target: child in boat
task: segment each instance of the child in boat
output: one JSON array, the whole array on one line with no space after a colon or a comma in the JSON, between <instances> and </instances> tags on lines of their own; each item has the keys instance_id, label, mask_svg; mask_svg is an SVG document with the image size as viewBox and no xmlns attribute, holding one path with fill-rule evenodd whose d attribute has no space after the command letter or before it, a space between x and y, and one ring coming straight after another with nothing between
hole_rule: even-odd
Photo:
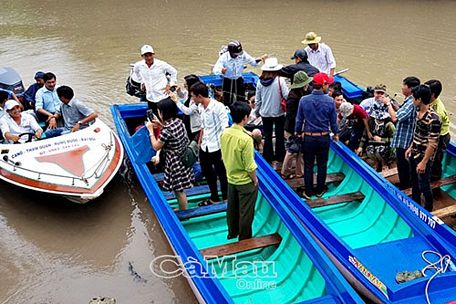
<instances>
[{"instance_id":1,"label":"child in boat","mask_svg":"<svg viewBox=\"0 0 456 304\"><path fill-rule=\"evenodd\" d=\"M224 130L221 136L221 150L226 169L228 182L228 207L227 212L228 234L228 240L239 236L239 240L247 239L252 237L252 224L254 216L254 211L258 190L258 180L256 174L256 170L257 166L254 160L254 145L251 137L244 128L248 121L251 109L246 102L234 102L230 107L232 117L234 124L229 128Z\"/></svg>"}]
</instances>

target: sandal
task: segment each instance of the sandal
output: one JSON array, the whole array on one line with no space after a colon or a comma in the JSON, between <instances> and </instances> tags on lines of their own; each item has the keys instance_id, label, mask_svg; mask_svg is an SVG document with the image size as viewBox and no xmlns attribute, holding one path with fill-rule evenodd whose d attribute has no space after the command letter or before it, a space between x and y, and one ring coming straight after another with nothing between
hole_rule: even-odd
<instances>
[{"instance_id":1,"label":"sandal","mask_svg":"<svg viewBox=\"0 0 456 304\"><path fill-rule=\"evenodd\" d=\"M214 204L213 202L208 199L199 203L198 204L199 207L209 206Z\"/></svg>"}]
</instances>

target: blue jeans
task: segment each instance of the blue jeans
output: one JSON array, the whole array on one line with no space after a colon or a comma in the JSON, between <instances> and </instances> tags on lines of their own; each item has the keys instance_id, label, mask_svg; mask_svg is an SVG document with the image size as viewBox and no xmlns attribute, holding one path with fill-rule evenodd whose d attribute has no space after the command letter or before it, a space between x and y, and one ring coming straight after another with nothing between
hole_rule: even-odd
<instances>
[{"instance_id":1,"label":"blue jeans","mask_svg":"<svg viewBox=\"0 0 456 304\"><path fill-rule=\"evenodd\" d=\"M52 129L47 129L44 133L44 138L49 138L56 137L61 135L70 133L71 131L66 128L62 127L58 128Z\"/></svg>"},{"instance_id":2,"label":"blue jeans","mask_svg":"<svg viewBox=\"0 0 456 304\"><path fill-rule=\"evenodd\" d=\"M313 169L316 158L317 164L317 183L316 194L320 193L324 191L327 172L327 164L329 155L330 139L329 134L324 136L304 136L304 139L302 147L304 158L304 177L305 191L308 196L313 195Z\"/></svg>"},{"instance_id":3,"label":"blue jeans","mask_svg":"<svg viewBox=\"0 0 456 304\"><path fill-rule=\"evenodd\" d=\"M410 167L410 172L412 184L412 199L416 202L421 205L421 195L422 193L425 199L425 203L424 207L427 211L431 212L433 208L433 197L432 190L430 184L430 175L432 166L432 162L430 159L428 162L424 173L417 173L416 169L418 164L422 160L418 159L418 160L414 159L412 154L409 159Z\"/></svg>"}]
</instances>

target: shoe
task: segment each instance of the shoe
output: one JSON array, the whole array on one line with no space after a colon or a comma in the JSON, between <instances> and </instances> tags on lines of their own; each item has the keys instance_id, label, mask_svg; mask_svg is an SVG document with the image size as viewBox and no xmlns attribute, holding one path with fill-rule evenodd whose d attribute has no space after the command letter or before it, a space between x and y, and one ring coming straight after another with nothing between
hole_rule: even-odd
<instances>
[{"instance_id":1,"label":"shoe","mask_svg":"<svg viewBox=\"0 0 456 304\"><path fill-rule=\"evenodd\" d=\"M198 204L199 207L209 206L215 204L210 200L208 199L199 203Z\"/></svg>"},{"instance_id":2,"label":"shoe","mask_svg":"<svg viewBox=\"0 0 456 304\"><path fill-rule=\"evenodd\" d=\"M228 234L227 236L227 240L233 239L238 237L238 235L232 235Z\"/></svg>"},{"instance_id":3,"label":"shoe","mask_svg":"<svg viewBox=\"0 0 456 304\"><path fill-rule=\"evenodd\" d=\"M302 193L302 197L306 199L307 200L311 200L311 196L307 195L305 191L303 192Z\"/></svg>"},{"instance_id":4,"label":"shoe","mask_svg":"<svg viewBox=\"0 0 456 304\"><path fill-rule=\"evenodd\" d=\"M319 198L321 198L328 190L326 187L325 189L315 195Z\"/></svg>"}]
</instances>

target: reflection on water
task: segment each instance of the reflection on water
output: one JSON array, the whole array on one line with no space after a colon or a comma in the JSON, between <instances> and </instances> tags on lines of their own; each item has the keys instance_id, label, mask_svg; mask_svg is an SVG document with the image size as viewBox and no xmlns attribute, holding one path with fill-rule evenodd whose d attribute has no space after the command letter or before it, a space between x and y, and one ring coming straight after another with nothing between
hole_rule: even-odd
<instances>
[{"instance_id":1,"label":"reflection on water","mask_svg":"<svg viewBox=\"0 0 456 304\"><path fill-rule=\"evenodd\" d=\"M37 69L56 73L58 83L72 86L79 98L88 102L112 126L109 109L110 104L136 101L125 93L124 86L130 63L139 60L139 47L145 43L153 44L157 56L178 68L178 79L190 73L207 74L217 59L218 49L230 39L239 39L252 56L268 53L278 57L281 63L288 64L295 49L302 47L300 43L307 31L315 31L332 47L337 61L338 69L351 68L345 75L363 85L387 84L390 95L399 92L402 78L414 74L423 80L439 78L445 87L441 97L450 113L453 134L455 120L452 115L456 110L452 97L456 94L456 66L452 55L456 47L456 6L454 1L410 1L400 4L395 1L301 1L289 0L215 1L205 0L189 2L180 0L145 1L129 1L108 0L50 1L3 0L0 12L0 66L12 66L21 74L25 85L30 84ZM162 280L152 276L147 266L154 256L172 253L139 185L126 183L131 179L120 176L115 179L102 197L87 206L76 206L45 195L41 195L0 183L0 275L3 279L0 285L0 303L63 303L86 303L92 296L114 296L121 303L142 303L195 302L184 279ZM136 283L128 270L129 261L147 283Z\"/></svg>"}]
</instances>

